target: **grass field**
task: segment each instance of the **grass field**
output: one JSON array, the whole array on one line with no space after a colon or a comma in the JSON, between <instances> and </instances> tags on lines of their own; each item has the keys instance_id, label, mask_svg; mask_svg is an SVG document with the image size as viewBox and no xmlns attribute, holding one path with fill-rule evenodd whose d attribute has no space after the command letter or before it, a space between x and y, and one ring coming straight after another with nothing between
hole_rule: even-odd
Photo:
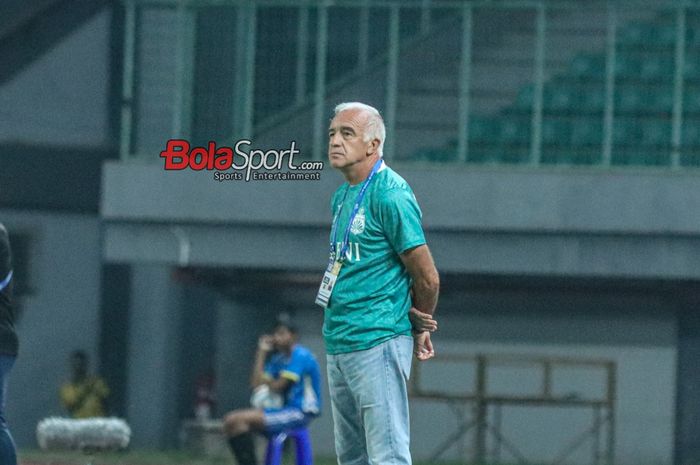
<instances>
[{"instance_id":1,"label":"grass field","mask_svg":"<svg viewBox=\"0 0 700 465\"><path fill-rule=\"evenodd\" d=\"M92 457L86 455L79 452L46 452L30 450L19 451L19 465L85 465L89 463L93 465L218 465L237 465L232 456L223 458L207 458L180 451L163 452L159 451L130 451L118 453L102 453ZM336 458L322 457L316 457L313 465L336 465ZM293 456L285 457L284 465L294 465ZM457 465L457 462L434 462L429 465ZM428 462L413 462L417 465L428 465Z\"/></svg>"}]
</instances>

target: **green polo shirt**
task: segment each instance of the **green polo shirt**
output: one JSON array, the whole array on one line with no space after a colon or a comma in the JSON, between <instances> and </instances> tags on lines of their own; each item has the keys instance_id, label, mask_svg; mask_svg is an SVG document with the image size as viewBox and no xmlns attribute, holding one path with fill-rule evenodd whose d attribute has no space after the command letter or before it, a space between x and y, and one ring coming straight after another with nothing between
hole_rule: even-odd
<instances>
[{"instance_id":1,"label":"green polo shirt","mask_svg":"<svg viewBox=\"0 0 700 465\"><path fill-rule=\"evenodd\" d=\"M411 188L403 178L390 168L386 166L375 174L366 192L352 225L346 257L325 312L323 334L328 354L336 354L368 349L399 335L410 334L411 326L408 316L411 305L410 291L411 279L399 256L403 252L426 243L421 224L421 212ZM331 212L335 217L341 205L335 240L339 254L350 215L363 183L352 186L346 182L338 188L332 197Z\"/></svg>"}]
</instances>

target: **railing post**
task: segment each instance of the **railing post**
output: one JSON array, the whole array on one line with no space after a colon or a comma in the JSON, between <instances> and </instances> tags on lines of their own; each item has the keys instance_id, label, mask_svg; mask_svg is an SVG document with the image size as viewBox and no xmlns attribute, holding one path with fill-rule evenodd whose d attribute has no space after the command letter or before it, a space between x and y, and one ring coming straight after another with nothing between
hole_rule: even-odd
<instances>
[{"instance_id":1,"label":"railing post","mask_svg":"<svg viewBox=\"0 0 700 465\"><path fill-rule=\"evenodd\" d=\"M541 142L543 102L544 74L545 48L546 16L545 6L543 2L540 2L537 7L536 26L535 70L534 83L534 90L533 109L531 125L532 135L530 151L530 163L535 166L539 165L541 158Z\"/></svg>"},{"instance_id":2,"label":"railing post","mask_svg":"<svg viewBox=\"0 0 700 465\"><path fill-rule=\"evenodd\" d=\"M675 53L674 88L672 122L672 138L671 167L675 169L680 168L680 152L682 141L683 109L684 76L685 58L686 10L684 5L680 5L677 10Z\"/></svg>"},{"instance_id":3,"label":"railing post","mask_svg":"<svg viewBox=\"0 0 700 465\"><path fill-rule=\"evenodd\" d=\"M328 19L327 4L324 2L318 5L316 55L316 77L314 97L314 120L312 150L312 159L317 160L322 159L324 143L324 135L327 129L323 124L325 95L326 89L326 67Z\"/></svg>"},{"instance_id":4,"label":"railing post","mask_svg":"<svg viewBox=\"0 0 700 465\"><path fill-rule=\"evenodd\" d=\"M384 158L390 160L394 157L396 146L396 121L398 90L398 64L400 48L399 22L400 18L400 11L398 5L392 5L390 11L389 42L389 48L388 67L386 79L386 102L385 121L387 136L387 140L384 145Z\"/></svg>"},{"instance_id":5,"label":"railing post","mask_svg":"<svg viewBox=\"0 0 700 465\"><path fill-rule=\"evenodd\" d=\"M368 63L369 55L369 4L370 0L363 0L359 13L358 38L358 66L360 69L364 69Z\"/></svg>"},{"instance_id":6,"label":"railing post","mask_svg":"<svg viewBox=\"0 0 700 465\"><path fill-rule=\"evenodd\" d=\"M236 32L237 36L235 93L234 130L236 138L251 138L253 134L253 117L255 62L256 12L256 7L253 3L238 6Z\"/></svg>"},{"instance_id":7,"label":"railing post","mask_svg":"<svg viewBox=\"0 0 700 465\"><path fill-rule=\"evenodd\" d=\"M472 7L466 4L463 8L461 56L459 79L459 102L457 159L462 162L466 162L468 158L468 145L470 102L471 72L472 52Z\"/></svg>"},{"instance_id":8,"label":"railing post","mask_svg":"<svg viewBox=\"0 0 700 465\"><path fill-rule=\"evenodd\" d=\"M617 13L614 1L608 1L607 6L607 27L606 50L605 79L605 96L603 130L602 155L601 164L606 167L611 165L612 157L612 143L613 139L615 76L616 50L616 41Z\"/></svg>"},{"instance_id":9,"label":"railing post","mask_svg":"<svg viewBox=\"0 0 700 465\"><path fill-rule=\"evenodd\" d=\"M430 31L431 23L431 0L422 0L421 6L421 10L420 31L421 35L426 35Z\"/></svg>"},{"instance_id":10,"label":"railing post","mask_svg":"<svg viewBox=\"0 0 700 465\"><path fill-rule=\"evenodd\" d=\"M474 411L476 426L476 430L474 438L474 463L479 464L485 463L486 453L487 414L486 393L486 378L487 374L486 357L483 355L477 355L476 380L476 386Z\"/></svg>"},{"instance_id":11,"label":"railing post","mask_svg":"<svg viewBox=\"0 0 700 465\"><path fill-rule=\"evenodd\" d=\"M133 110L135 43L136 6L133 1L128 1L125 6L125 39L124 46L121 112L120 139L120 159L125 162L131 154L131 142L133 126Z\"/></svg>"},{"instance_id":12,"label":"railing post","mask_svg":"<svg viewBox=\"0 0 700 465\"><path fill-rule=\"evenodd\" d=\"M188 8L186 3L182 2L177 5L177 25L178 31L177 38L175 64L175 97L171 138L189 138L191 126L191 105L193 94L193 78L194 30L195 26L192 17L192 13Z\"/></svg>"},{"instance_id":13,"label":"railing post","mask_svg":"<svg viewBox=\"0 0 700 465\"><path fill-rule=\"evenodd\" d=\"M307 83L306 79L307 73L307 68L309 16L309 9L305 4L298 7L299 16L299 20L297 38L297 55L295 100L297 105L303 103L307 88Z\"/></svg>"}]
</instances>

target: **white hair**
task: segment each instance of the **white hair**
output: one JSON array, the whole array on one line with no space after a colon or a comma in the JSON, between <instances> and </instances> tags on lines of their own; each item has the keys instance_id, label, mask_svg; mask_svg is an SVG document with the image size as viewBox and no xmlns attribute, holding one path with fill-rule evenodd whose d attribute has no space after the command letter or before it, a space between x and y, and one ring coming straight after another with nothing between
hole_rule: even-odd
<instances>
[{"instance_id":1,"label":"white hair","mask_svg":"<svg viewBox=\"0 0 700 465\"><path fill-rule=\"evenodd\" d=\"M383 147L386 136L386 129L381 115L377 109L369 105L358 102L345 102L337 105L334 110L334 116L346 110L360 110L364 112L368 115L367 123L364 132L364 142L368 142L373 139L379 139L378 153L381 158L383 155Z\"/></svg>"}]
</instances>

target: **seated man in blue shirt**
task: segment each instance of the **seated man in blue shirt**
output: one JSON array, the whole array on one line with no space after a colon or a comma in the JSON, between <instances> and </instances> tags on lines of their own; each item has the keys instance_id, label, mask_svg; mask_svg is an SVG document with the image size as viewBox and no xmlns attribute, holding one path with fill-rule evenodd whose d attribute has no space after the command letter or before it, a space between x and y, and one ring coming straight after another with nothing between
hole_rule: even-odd
<instances>
[{"instance_id":1,"label":"seated man in blue shirt","mask_svg":"<svg viewBox=\"0 0 700 465\"><path fill-rule=\"evenodd\" d=\"M309 421L320 414L321 401L320 392L320 373L318 364L313 354L306 348L297 343L298 331L290 322L277 322L272 335L264 335L260 337L251 379L251 387L257 391L267 388L270 392L270 400L277 396L279 405L270 407L235 410L224 416L224 432L228 436L230 445L239 465L257 465L254 448L252 432L272 434L306 425Z\"/></svg>"}]
</instances>

